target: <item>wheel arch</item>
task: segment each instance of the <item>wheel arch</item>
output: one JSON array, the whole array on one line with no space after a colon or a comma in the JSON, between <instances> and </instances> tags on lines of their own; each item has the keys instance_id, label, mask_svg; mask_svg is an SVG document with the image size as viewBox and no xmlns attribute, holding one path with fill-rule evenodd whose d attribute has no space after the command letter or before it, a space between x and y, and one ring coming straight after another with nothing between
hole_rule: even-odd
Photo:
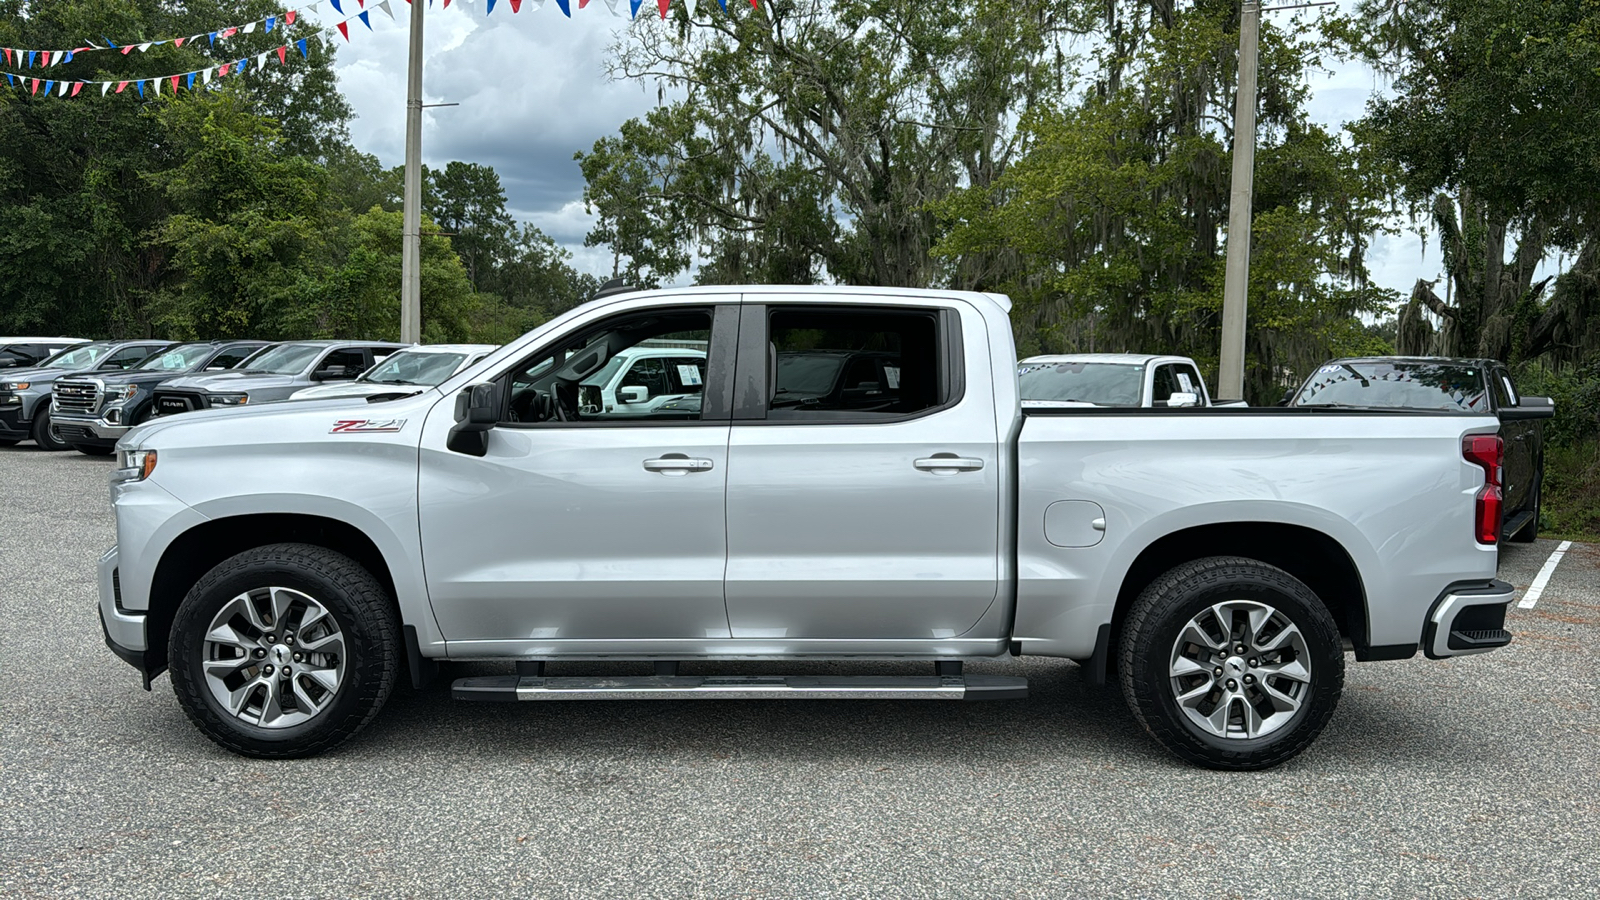
<instances>
[{"instance_id":1,"label":"wheel arch","mask_svg":"<svg viewBox=\"0 0 1600 900\"><path fill-rule=\"evenodd\" d=\"M377 578L396 614L403 621L393 572L377 543L360 528L338 519L303 513L256 513L210 519L186 530L166 546L152 576L146 624L146 670L152 676L167 668L169 635L176 612L192 585L223 560L257 547L280 543L301 543L324 547L350 557Z\"/></svg>"},{"instance_id":2,"label":"wheel arch","mask_svg":"<svg viewBox=\"0 0 1600 900\"><path fill-rule=\"evenodd\" d=\"M1168 533L1146 546L1133 560L1119 585L1110 628L1104 635L1111 651L1103 655L1108 661L1114 658L1129 608L1147 586L1166 571L1197 559L1219 556L1245 557L1282 569L1305 584L1326 605L1338 625L1341 636L1355 647L1359 658L1370 645L1366 587L1354 558L1339 541L1322 531L1302 525L1265 521L1239 521L1192 526Z\"/></svg>"}]
</instances>

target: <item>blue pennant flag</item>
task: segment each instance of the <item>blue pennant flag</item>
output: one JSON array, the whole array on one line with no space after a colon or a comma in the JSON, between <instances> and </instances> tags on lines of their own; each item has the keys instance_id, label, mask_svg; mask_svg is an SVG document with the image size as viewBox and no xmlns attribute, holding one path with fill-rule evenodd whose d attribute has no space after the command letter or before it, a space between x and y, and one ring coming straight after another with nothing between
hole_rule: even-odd
<instances>
[{"instance_id":1,"label":"blue pennant flag","mask_svg":"<svg viewBox=\"0 0 1600 900\"><path fill-rule=\"evenodd\" d=\"M570 18L571 14L569 4L569 0L556 0L557 3L563 14Z\"/></svg>"},{"instance_id":2,"label":"blue pennant flag","mask_svg":"<svg viewBox=\"0 0 1600 900\"><path fill-rule=\"evenodd\" d=\"M241 74L246 70L248 59L240 59L236 64L236 72Z\"/></svg>"},{"instance_id":3,"label":"blue pennant flag","mask_svg":"<svg viewBox=\"0 0 1600 900\"><path fill-rule=\"evenodd\" d=\"M296 42L296 47L302 54L303 58L308 57L307 44L307 39L302 38Z\"/></svg>"},{"instance_id":4,"label":"blue pennant flag","mask_svg":"<svg viewBox=\"0 0 1600 900\"><path fill-rule=\"evenodd\" d=\"M338 13L342 15L342 9L340 5L340 0L330 0L330 2L333 7Z\"/></svg>"},{"instance_id":5,"label":"blue pennant flag","mask_svg":"<svg viewBox=\"0 0 1600 900\"><path fill-rule=\"evenodd\" d=\"M487 9L486 14L492 14L493 9L495 4L495 0L487 0Z\"/></svg>"},{"instance_id":6,"label":"blue pennant flag","mask_svg":"<svg viewBox=\"0 0 1600 900\"><path fill-rule=\"evenodd\" d=\"M136 88L141 98L143 97L143 81L136 81Z\"/></svg>"},{"instance_id":7,"label":"blue pennant flag","mask_svg":"<svg viewBox=\"0 0 1600 900\"><path fill-rule=\"evenodd\" d=\"M191 72L187 74L186 86L189 90L193 90L195 78L197 73Z\"/></svg>"},{"instance_id":8,"label":"blue pennant flag","mask_svg":"<svg viewBox=\"0 0 1600 900\"><path fill-rule=\"evenodd\" d=\"M642 0L629 0L630 4L631 18L636 18L639 10L642 4Z\"/></svg>"},{"instance_id":9,"label":"blue pennant flag","mask_svg":"<svg viewBox=\"0 0 1600 900\"><path fill-rule=\"evenodd\" d=\"M44 92L47 97L51 94L55 81L51 80L47 80L45 83Z\"/></svg>"},{"instance_id":10,"label":"blue pennant flag","mask_svg":"<svg viewBox=\"0 0 1600 900\"><path fill-rule=\"evenodd\" d=\"M719 4L720 4L723 11L727 13L727 4L726 0L718 0Z\"/></svg>"},{"instance_id":11,"label":"blue pennant flag","mask_svg":"<svg viewBox=\"0 0 1600 900\"><path fill-rule=\"evenodd\" d=\"M5 73L9 84L13 86L15 85L15 76L9 73Z\"/></svg>"},{"instance_id":12,"label":"blue pennant flag","mask_svg":"<svg viewBox=\"0 0 1600 900\"><path fill-rule=\"evenodd\" d=\"M214 31L208 33L208 37L211 45L214 47L217 33Z\"/></svg>"},{"instance_id":13,"label":"blue pennant flag","mask_svg":"<svg viewBox=\"0 0 1600 900\"><path fill-rule=\"evenodd\" d=\"M28 60L27 67L32 69L36 57L39 51L30 50L28 54Z\"/></svg>"},{"instance_id":14,"label":"blue pennant flag","mask_svg":"<svg viewBox=\"0 0 1600 900\"><path fill-rule=\"evenodd\" d=\"M363 11L358 14L358 17L370 32L371 28L369 17L369 11Z\"/></svg>"},{"instance_id":15,"label":"blue pennant flag","mask_svg":"<svg viewBox=\"0 0 1600 900\"><path fill-rule=\"evenodd\" d=\"M62 63L70 63L73 59L74 55L74 51L68 51Z\"/></svg>"},{"instance_id":16,"label":"blue pennant flag","mask_svg":"<svg viewBox=\"0 0 1600 900\"><path fill-rule=\"evenodd\" d=\"M119 45L116 44L103 35L102 36L103 40L107 43L108 47L114 49L118 49Z\"/></svg>"},{"instance_id":17,"label":"blue pennant flag","mask_svg":"<svg viewBox=\"0 0 1600 900\"><path fill-rule=\"evenodd\" d=\"M266 33L272 32L275 26L276 21L276 17L272 16L268 16L265 20L265 29Z\"/></svg>"}]
</instances>

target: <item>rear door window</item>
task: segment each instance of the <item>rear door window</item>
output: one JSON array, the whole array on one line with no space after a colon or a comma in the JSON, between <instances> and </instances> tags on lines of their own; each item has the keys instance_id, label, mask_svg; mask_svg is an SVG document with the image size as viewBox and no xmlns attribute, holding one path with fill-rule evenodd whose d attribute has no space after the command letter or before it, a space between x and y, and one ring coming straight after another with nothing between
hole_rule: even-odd
<instances>
[{"instance_id":1,"label":"rear door window","mask_svg":"<svg viewBox=\"0 0 1600 900\"><path fill-rule=\"evenodd\" d=\"M769 394L767 419L837 421L841 416L873 418L919 413L945 404L951 396L940 342L940 320L935 311L886 308L840 310L782 306L769 312Z\"/></svg>"}]
</instances>

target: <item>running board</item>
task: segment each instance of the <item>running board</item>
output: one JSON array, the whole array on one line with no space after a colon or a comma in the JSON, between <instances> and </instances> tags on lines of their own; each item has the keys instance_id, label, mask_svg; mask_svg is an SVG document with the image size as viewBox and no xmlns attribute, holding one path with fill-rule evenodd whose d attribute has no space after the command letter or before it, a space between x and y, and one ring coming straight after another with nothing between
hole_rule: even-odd
<instances>
[{"instance_id":1,"label":"running board","mask_svg":"<svg viewBox=\"0 0 1600 900\"><path fill-rule=\"evenodd\" d=\"M1027 679L1016 677L974 675L954 676L680 676L576 677L505 676L460 678L451 686L454 699L468 701L702 699L824 699L997 700L1024 699L1027 695Z\"/></svg>"}]
</instances>

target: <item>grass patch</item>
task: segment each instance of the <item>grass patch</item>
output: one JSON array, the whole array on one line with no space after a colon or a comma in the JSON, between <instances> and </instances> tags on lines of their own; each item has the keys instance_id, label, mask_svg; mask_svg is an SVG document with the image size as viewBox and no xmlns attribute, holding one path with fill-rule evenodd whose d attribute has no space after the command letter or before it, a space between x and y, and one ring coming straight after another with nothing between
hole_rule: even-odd
<instances>
[{"instance_id":1,"label":"grass patch","mask_svg":"<svg viewBox=\"0 0 1600 900\"><path fill-rule=\"evenodd\" d=\"M1547 448L1545 458L1540 537L1600 543L1600 442L1589 438L1570 446Z\"/></svg>"}]
</instances>

